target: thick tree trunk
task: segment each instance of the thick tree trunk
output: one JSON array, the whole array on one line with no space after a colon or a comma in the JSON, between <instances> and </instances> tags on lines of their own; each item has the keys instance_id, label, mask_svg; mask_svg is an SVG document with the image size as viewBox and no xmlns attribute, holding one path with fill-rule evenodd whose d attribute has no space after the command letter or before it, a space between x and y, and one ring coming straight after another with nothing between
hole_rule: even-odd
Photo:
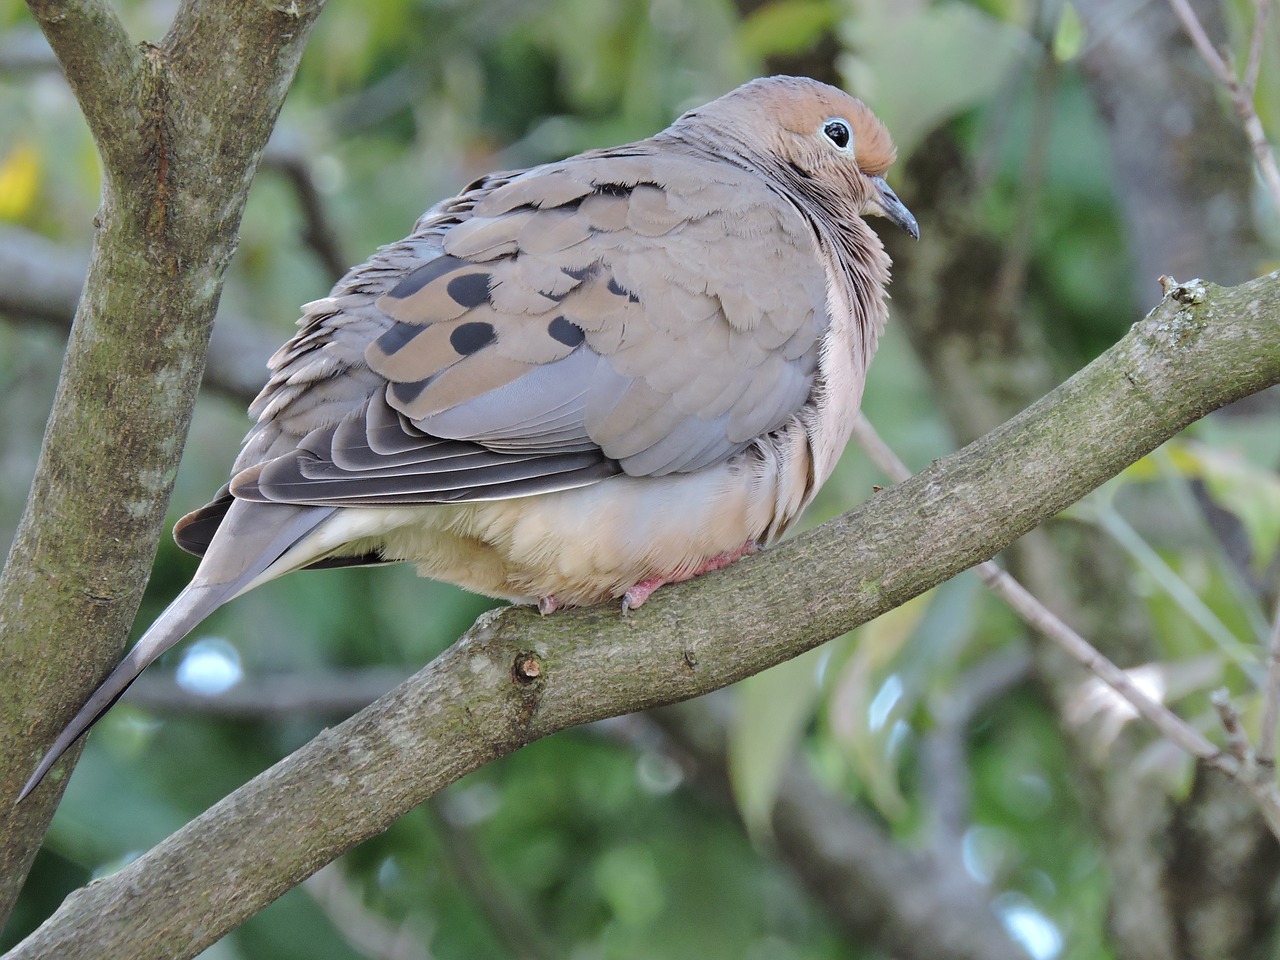
<instances>
[{"instance_id":1,"label":"thick tree trunk","mask_svg":"<svg viewBox=\"0 0 1280 960\"><path fill-rule=\"evenodd\" d=\"M30 803L12 804L38 755L119 656L150 570L201 374L212 320L254 172L298 63L320 0L229 5L193 0L181 5L170 32L159 45L132 43L106 0L29 1L83 110L102 158L103 187L89 268L30 497L0 582L0 832L0 923L8 915L65 784L65 762Z\"/></svg>"}]
</instances>

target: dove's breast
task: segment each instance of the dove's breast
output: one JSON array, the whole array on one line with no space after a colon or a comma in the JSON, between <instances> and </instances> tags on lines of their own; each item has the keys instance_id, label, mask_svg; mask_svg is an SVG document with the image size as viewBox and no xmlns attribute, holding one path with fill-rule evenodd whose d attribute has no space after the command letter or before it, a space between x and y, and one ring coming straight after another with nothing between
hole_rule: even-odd
<instances>
[{"instance_id":1,"label":"dove's breast","mask_svg":"<svg viewBox=\"0 0 1280 960\"><path fill-rule=\"evenodd\" d=\"M887 317L883 290L888 271L888 260L876 235L864 226L865 262L878 269L879 275L870 279L842 270L841 260L828 244L823 244L823 257L828 279L828 309L831 325L819 354L818 375L809 402L799 414L812 451L816 490L829 478L848 442L860 405L868 370Z\"/></svg>"},{"instance_id":2,"label":"dove's breast","mask_svg":"<svg viewBox=\"0 0 1280 960\"><path fill-rule=\"evenodd\" d=\"M618 597L635 584L659 573L679 574L699 568L710 558L737 550L749 541L766 543L779 536L799 514L813 493L813 464L805 431L796 421L726 462L695 473L656 478L613 477L590 486L521 498L479 502L338 510L311 541L311 549L323 554L328 543L336 553L357 555L376 550L387 560L414 562L421 574L485 594L527 603L552 595L562 604L587 604Z\"/></svg>"}]
</instances>

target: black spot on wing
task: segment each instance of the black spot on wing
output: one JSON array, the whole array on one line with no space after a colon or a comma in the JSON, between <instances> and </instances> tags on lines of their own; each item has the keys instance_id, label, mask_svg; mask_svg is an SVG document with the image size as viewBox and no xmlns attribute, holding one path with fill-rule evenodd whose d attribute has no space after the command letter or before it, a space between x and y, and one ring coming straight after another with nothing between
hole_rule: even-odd
<instances>
[{"instance_id":1,"label":"black spot on wing","mask_svg":"<svg viewBox=\"0 0 1280 960\"><path fill-rule=\"evenodd\" d=\"M377 339L376 344L383 354L389 357L396 353L427 327L420 325L397 322Z\"/></svg>"},{"instance_id":2,"label":"black spot on wing","mask_svg":"<svg viewBox=\"0 0 1280 960\"><path fill-rule=\"evenodd\" d=\"M390 384L391 393L400 404L405 405L412 403L426 388L433 379L429 377L421 380L409 382L394 382Z\"/></svg>"},{"instance_id":3,"label":"black spot on wing","mask_svg":"<svg viewBox=\"0 0 1280 960\"><path fill-rule=\"evenodd\" d=\"M468 356L478 351L496 340L496 331L493 325L487 322L470 322L459 325L450 335L450 344L461 356Z\"/></svg>"},{"instance_id":4,"label":"black spot on wing","mask_svg":"<svg viewBox=\"0 0 1280 960\"><path fill-rule=\"evenodd\" d=\"M583 268L574 268L562 267L561 272L577 281L581 282L596 271L597 263L593 263Z\"/></svg>"},{"instance_id":5,"label":"black spot on wing","mask_svg":"<svg viewBox=\"0 0 1280 960\"><path fill-rule=\"evenodd\" d=\"M630 302L635 303L639 303L639 297L635 294L620 285L615 278L611 277L608 283L607 288L609 292L618 296L627 296Z\"/></svg>"},{"instance_id":6,"label":"black spot on wing","mask_svg":"<svg viewBox=\"0 0 1280 960\"><path fill-rule=\"evenodd\" d=\"M474 273L456 277L448 282L447 291L450 297L461 306L470 309L488 301L489 291L490 275L485 273Z\"/></svg>"},{"instance_id":7,"label":"black spot on wing","mask_svg":"<svg viewBox=\"0 0 1280 960\"><path fill-rule=\"evenodd\" d=\"M553 319L548 326L548 332L553 339L569 347L575 347L584 341L585 335L584 331L561 315Z\"/></svg>"},{"instance_id":8,"label":"black spot on wing","mask_svg":"<svg viewBox=\"0 0 1280 960\"><path fill-rule=\"evenodd\" d=\"M415 269L396 285L387 295L397 299L405 299L417 292L431 282L459 268L467 266L467 262L454 256L442 255Z\"/></svg>"}]
</instances>

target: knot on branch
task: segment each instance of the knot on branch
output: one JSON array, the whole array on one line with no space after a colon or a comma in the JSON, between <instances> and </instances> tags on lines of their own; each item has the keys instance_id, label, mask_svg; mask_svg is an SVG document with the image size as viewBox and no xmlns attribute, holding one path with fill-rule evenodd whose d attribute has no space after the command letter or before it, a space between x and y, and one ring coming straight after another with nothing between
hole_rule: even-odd
<instances>
[{"instance_id":1,"label":"knot on branch","mask_svg":"<svg viewBox=\"0 0 1280 960\"><path fill-rule=\"evenodd\" d=\"M535 653L527 651L522 651L517 656L512 668L512 677L515 682L524 685L531 684L542 676L542 663Z\"/></svg>"},{"instance_id":2,"label":"knot on branch","mask_svg":"<svg viewBox=\"0 0 1280 960\"><path fill-rule=\"evenodd\" d=\"M1165 298L1161 306L1168 304L1171 311L1160 311L1165 318L1157 323L1155 328L1174 348L1187 348L1204 328L1204 319L1198 316L1195 309L1207 302L1210 283L1198 278L1181 283L1168 276L1161 276L1160 281Z\"/></svg>"},{"instance_id":3,"label":"knot on branch","mask_svg":"<svg viewBox=\"0 0 1280 960\"><path fill-rule=\"evenodd\" d=\"M1159 279L1163 295L1180 303L1194 306L1203 303L1207 296L1207 281L1197 278L1184 282L1180 282L1166 274Z\"/></svg>"}]
</instances>

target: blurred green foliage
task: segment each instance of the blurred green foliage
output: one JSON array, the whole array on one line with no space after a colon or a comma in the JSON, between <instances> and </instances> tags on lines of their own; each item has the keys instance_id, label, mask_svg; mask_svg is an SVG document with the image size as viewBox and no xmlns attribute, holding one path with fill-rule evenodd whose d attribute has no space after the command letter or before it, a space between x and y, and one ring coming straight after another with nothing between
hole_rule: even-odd
<instances>
[{"instance_id":1,"label":"blurred green foliage","mask_svg":"<svg viewBox=\"0 0 1280 960\"><path fill-rule=\"evenodd\" d=\"M343 254L352 262L405 233L429 204L489 169L523 166L653 133L681 111L765 71L765 60L834 44L837 70L885 116L907 155L943 125L973 162L993 171L973 210L993 237L1016 232L1026 190L1037 190L1021 316L1064 374L1106 347L1150 304L1134 304L1101 123L1079 75L1080 25L1069 13L1056 28L1048 55L1058 58L1043 178L1030 188L1024 178L1037 121L1028 64L1046 53L1030 34L1030 0L955 3L783 0L737 7L721 0L480 0L387 0L373 5L329 0L281 119L276 143L307 161ZM990 658L1027 645L1024 627L964 577L849 636L741 686L732 740L733 782L752 840L730 813L687 789L681 770L660 749L591 731L571 731L484 768L336 865L356 919L307 887L293 891L207 954L216 960L348 958L372 954L350 942L353 928L378 925L425 945L418 955L453 959L509 955L487 899L523 910L555 956L577 960L868 958L872 952L847 940L770 854L769 811L782 766L795 752L829 786L875 815L908 847L928 842L930 800L920 755L952 687ZM1255 710L1260 627L1267 625L1255 592L1280 537L1279 433L1244 418L1213 422L1119 478L1064 520L1115 531L1117 516L1149 552L1135 554L1128 589L1141 594L1167 661L1166 690L1195 721L1208 724L1207 688L1224 680ZM1043 958L1105 958L1108 878L1049 704L1022 686L979 710L962 741L971 779L963 869L991 888L1008 923ZM304 715L282 722L160 717L123 705L92 736L0 950L40 923L67 892L133 857L315 733L328 718ZM412 671L446 646L490 603L396 569L311 572L257 591L216 614L196 636L225 638L250 676L393 664ZM52 70L0 75L0 219L77 249L85 246L98 191L95 154L71 96ZM268 168L255 183L223 306L286 338L299 304L322 295L334 279L301 240L302 215L290 183ZM0 324L0 397L5 405L0 531L15 525L59 364L59 343L46 329ZM863 407L883 435L916 468L955 445L900 329L890 327L871 374ZM172 519L198 505L221 483L247 425L240 404L208 395L199 408L174 498ZM811 524L850 507L885 482L854 449L814 505ZM164 541L138 624L147 624L190 576L194 561ZM1238 518L1254 552L1243 571L1207 535L1197 497ZM138 0L118 4L136 38L161 36L172 3ZM13 38L32 30L19 0L0 0L0 29ZM1225 649L1187 608L1192 596L1235 644ZM458 843L493 883L463 880ZM1106 700L1092 707L1101 728L1126 722ZM1185 789L1186 760L1174 758L1169 790ZM894 268L898 283L911 284L910 254ZM188 655L189 642L158 667L173 669Z\"/></svg>"}]
</instances>

